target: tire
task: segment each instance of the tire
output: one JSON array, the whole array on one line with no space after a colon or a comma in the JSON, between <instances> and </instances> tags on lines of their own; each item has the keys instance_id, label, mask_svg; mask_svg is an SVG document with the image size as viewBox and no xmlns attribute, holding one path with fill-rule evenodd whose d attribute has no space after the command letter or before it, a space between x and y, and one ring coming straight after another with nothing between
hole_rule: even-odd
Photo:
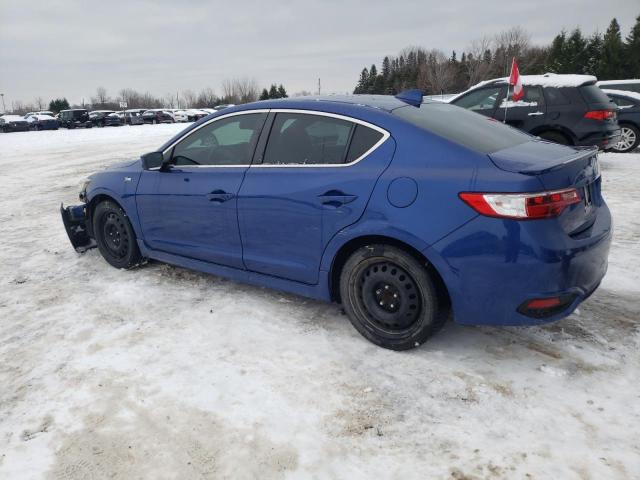
<instances>
[{"instance_id":1,"label":"tire","mask_svg":"<svg viewBox=\"0 0 640 480\"><path fill-rule=\"evenodd\" d=\"M94 236L99 250L106 261L114 267L128 269L140 264L142 257L136 241L135 233L126 214L119 205L109 200L101 202L95 207L92 218Z\"/></svg>"},{"instance_id":2,"label":"tire","mask_svg":"<svg viewBox=\"0 0 640 480\"><path fill-rule=\"evenodd\" d=\"M621 123L620 126L622 131L621 134L621 138L619 142L611 148L611 150L620 153L624 153L631 152L637 148L640 143L640 130L634 125L627 123Z\"/></svg>"},{"instance_id":3,"label":"tire","mask_svg":"<svg viewBox=\"0 0 640 480\"><path fill-rule=\"evenodd\" d=\"M539 137L545 140L563 145L571 145L571 143L567 137L563 134L558 132L552 131L548 131L546 132L542 132Z\"/></svg>"},{"instance_id":4,"label":"tire","mask_svg":"<svg viewBox=\"0 0 640 480\"><path fill-rule=\"evenodd\" d=\"M383 244L375 244L360 248L351 255L343 267L340 277L340 293L343 306L352 324L360 334L373 343L384 348L401 351L417 347L439 330L446 320L448 311L440 304L435 285L426 267L415 258L399 248Z\"/></svg>"}]
</instances>

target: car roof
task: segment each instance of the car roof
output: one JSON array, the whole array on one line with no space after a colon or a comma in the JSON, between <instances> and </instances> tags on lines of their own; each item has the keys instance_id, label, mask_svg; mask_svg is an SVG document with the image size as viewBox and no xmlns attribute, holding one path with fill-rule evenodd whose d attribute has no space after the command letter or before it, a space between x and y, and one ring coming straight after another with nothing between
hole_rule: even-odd
<instances>
[{"instance_id":1,"label":"car roof","mask_svg":"<svg viewBox=\"0 0 640 480\"><path fill-rule=\"evenodd\" d=\"M396 109L409 104L391 95L382 95L354 94L352 95L336 95L296 97L280 99L264 100L236 106L229 109L234 110L249 106L253 109L258 108L267 108L271 109L284 108L297 108L313 110L322 110L324 106L334 106L338 104L360 107L371 108L387 112L391 112ZM428 101L424 103L434 103Z\"/></svg>"}]
</instances>

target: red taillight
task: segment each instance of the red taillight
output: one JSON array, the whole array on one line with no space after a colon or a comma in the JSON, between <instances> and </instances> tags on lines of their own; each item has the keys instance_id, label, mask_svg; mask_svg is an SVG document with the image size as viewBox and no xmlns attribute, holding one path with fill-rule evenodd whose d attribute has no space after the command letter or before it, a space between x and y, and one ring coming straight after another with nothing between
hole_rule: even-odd
<instances>
[{"instance_id":1,"label":"red taillight","mask_svg":"<svg viewBox=\"0 0 640 480\"><path fill-rule=\"evenodd\" d=\"M555 217L559 215L570 205L580 202L581 198L578 192L575 188L565 190L535 193L490 193L464 192L459 194L460 198L480 214L493 217L519 219L538 219Z\"/></svg>"},{"instance_id":2,"label":"red taillight","mask_svg":"<svg viewBox=\"0 0 640 480\"><path fill-rule=\"evenodd\" d=\"M613 118L616 113L612 110L591 110L593 111L588 111L584 114L584 118L596 120L603 121Z\"/></svg>"}]
</instances>

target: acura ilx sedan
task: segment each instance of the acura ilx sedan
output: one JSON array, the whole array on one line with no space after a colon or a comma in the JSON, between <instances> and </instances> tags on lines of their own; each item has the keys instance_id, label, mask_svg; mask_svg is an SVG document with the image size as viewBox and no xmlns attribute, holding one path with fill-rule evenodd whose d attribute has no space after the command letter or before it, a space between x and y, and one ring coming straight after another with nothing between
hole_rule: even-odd
<instances>
[{"instance_id":1,"label":"acura ilx sedan","mask_svg":"<svg viewBox=\"0 0 640 480\"><path fill-rule=\"evenodd\" d=\"M117 268L131 268L151 259L322 300L341 302L354 327L372 343L395 350L409 349L426 341L450 317L462 324L533 325L566 317L597 288L606 271L613 222L601 194L601 179L596 149L565 146L545 141L468 110L440 102L422 103L422 92L412 91L395 96L356 96L269 100L229 108L205 117L162 145L157 151L91 176L80 191L81 205L60 208L72 245L81 252L96 245L106 261Z\"/></svg>"}]
</instances>

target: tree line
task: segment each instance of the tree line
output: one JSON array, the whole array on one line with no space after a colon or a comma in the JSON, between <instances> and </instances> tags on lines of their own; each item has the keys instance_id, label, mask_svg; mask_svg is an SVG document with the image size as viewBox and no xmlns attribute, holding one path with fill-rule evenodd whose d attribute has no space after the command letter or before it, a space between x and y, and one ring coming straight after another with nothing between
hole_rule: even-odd
<instances>
[{"instance_id":1,"label":"tree line","mask_svg":"<svg viewBox=\"0 0 640 480\"><path fill-rule=\"evenodd\" d=\"M353 93L394 94L407 89L418 88L427 94L455 93L465 90L480 81L509 75L512 57L517 58L520 74L541 74L549 72L561 74L587 74L596 76L599 80L640 78L640 15L624 40L617 19L612 19L605 33L596 32L587 36L578 27L570 32L563 30L546 46L531 46L530 33L518 26L491 37L484 37L474 41L459 57L455 51L449 56L440 50L417 47L407 47L396 56L385 56L379 70L375 64L363 69Z\"/></svg>"},{"instance_id":2,"label":"tree line","mask_svg":"<svg viewBox=\"0 0 640 480\"><path fill-rule=\"evenodd\" d=\"M143 108L207 108L222 104L242 104L262 99L266 91L268 98L286 98L288 95L284 86L272 84L269 90L264 88L261 95L258 83L253 79L245 78L226 79L222 84L222 95L217 95L212 87L203 88L198 92L189 89L174 93L168 93L162 97L154 95L148 92L140 92L131 88L124 88L118 91L116 95L109 95L107 89L101 86L96 89L95 95L91 96L87 103L77 104L70 104L65 97L53 99L47 104L40 96L30 103L18 101L13 102L12 113L22 114L32 111L41 111L48 110L55 113L70 108L84 108L96 110L121 110L120 102L125 102L128 109Z\"/></svg>"}]
</instances>

